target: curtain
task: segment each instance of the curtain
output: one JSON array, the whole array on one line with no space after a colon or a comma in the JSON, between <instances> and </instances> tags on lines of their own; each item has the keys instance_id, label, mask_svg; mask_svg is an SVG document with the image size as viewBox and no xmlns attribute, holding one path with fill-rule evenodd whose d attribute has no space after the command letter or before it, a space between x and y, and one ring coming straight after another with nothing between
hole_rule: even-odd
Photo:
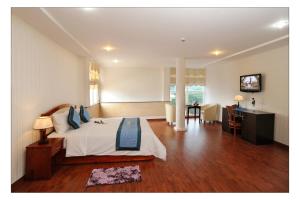
<instances>
[{"instance_id":1,"label":"curtain","mask_svg":"<svg viewBox=\"0 0 300 200\"><path fill-rule=\"evenodd\" d=\"M196 69L186 68L185 73L185 84L188 85L198 85L205 86L206 80L205 75L206 70L202 68L198 69ZM170 71L170 84L176 84L176 68L171 68Z\"/></svg>"},{"instance_id":2,"label":"curtain","mask_svg":"<svg viewBox=\"0 0 300 200\"><path fill-rule=\"evenodd\" d=\"M89 78L90 84L96 85L94 84L99 84L99 70L98 66L94 63L91 62L89 65Z\"/></svg>"},{"instance_id":3,"label":"curtain","mask_svg":"<svg viewBox=\"0 0 300 200\"><path fill-rule=\"evenodd\" d=\"M94 63L90 62L89 65L89 80L90 98L90 105L93 105L99 103L99 80L100 74L98 65Z\"/></svg>"}]
</instances>

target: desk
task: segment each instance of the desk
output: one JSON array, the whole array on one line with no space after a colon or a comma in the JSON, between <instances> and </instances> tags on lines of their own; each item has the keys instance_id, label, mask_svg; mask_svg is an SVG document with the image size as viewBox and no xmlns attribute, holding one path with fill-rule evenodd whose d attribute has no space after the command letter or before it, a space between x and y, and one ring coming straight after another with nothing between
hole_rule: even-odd
<instances>
[{"instance_id":1,"label":"desk","mask_svg":"<svg viewBox=\"0 0 300 200\"><path fill-rule=\"evenodd\" d=\"M273 142L274 136L274 125L275 115L276 114L257 110L252 110L241 108L236 108L237 116L240 116L241 120L241 137L246 140L252 143L257 144L268 144ZM222 112L222 126L223 130L227 132L231 132L230 128L228 126L228 118L227 109L223 107Z\"/></svg>"},{"instance_id":2,"label":"desk","mask_svg":"<svg viewBox=\"0 0 300 200\"><path fill-rule=\"evenodd\" d=\"M190 117L189 113L190 109L194 109L194 115L195 121L197 117L196 114L197 109L199 109L199 113L198 118L199 118L199 122L200 124L201 112L201 106L199 105L186 105L187 109L187 123L189 123L189 119Z\"/></svg>"}]
</instances>

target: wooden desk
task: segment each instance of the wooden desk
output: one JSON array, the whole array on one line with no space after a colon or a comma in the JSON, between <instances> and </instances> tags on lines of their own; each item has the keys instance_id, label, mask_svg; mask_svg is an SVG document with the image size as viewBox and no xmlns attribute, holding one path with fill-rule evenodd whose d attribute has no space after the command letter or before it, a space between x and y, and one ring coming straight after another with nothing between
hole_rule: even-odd
<instances>
[{"instance_id":1,"label":"wooden desk","mask_svg":"<svg viewBox=\"0 0 300 200\"><path fill-rule=\"evenodd\" d=\"M251 110L242 108L237 108L236 110L237 114L241 119L241 137L246 140L252 143L257 144L266 144L273 143L274 135L274 125L275 115L276 114L267 112L255 110ZM227 132L231 132L230 128L228 126L228 120L227 109L223 107L222 112L222 126L223 130Z\"/></svg>"},{"instance_id":2,"label":"wooden desk","mask_svg":"<svg viewBox=\"0 0 300 200\"><path fill-rule=\"evenodd\" d=\"M187 123L189 123L189 119L190 117L189 113L190 109L194 109L194 115L195 121L197 117L196 112L198 108L199 110L199 114L198 116L199 120L199 124L201 120L200 121L201 117L201 106L199 105L186 105L187 109Z\"/></svg>"}]
</instances>

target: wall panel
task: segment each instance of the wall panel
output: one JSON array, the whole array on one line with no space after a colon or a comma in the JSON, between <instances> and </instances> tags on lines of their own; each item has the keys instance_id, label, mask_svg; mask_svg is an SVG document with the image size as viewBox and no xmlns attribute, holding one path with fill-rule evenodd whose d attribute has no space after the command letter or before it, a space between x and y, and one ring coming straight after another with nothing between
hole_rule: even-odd
<instances>
[{"instance_id":1,"label":"wall panel","mask_svg":"<svg viewBox=\"0 0 300 200\"><path fill-rule=\"evenodd\" d=\"M42 113L59 104L66 103L87 105L86 98L86 85L84 77L87 72L84 65L85 61L60 46L37 31L18 17L12 16L12 183L24 175L25 157L25 147L29 144L38 140L38 136L37 132L32 130L32 126L35 119Z\"/></svg>"}]
</instances>

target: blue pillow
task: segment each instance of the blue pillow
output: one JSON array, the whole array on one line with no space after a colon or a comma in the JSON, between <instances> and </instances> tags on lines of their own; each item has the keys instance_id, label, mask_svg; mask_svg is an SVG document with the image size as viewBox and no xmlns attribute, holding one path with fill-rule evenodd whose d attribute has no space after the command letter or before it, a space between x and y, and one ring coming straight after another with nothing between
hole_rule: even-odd
<instances>
[{"instance_id":1,"label":"blue pillow","mask_svg":"<svg viewBox=\"0 0 300 200\"><path fill-rule=\"evenodd\" d=\"M71 106L69 110L68 120L68 124L73 128L76 129L80 128L80 117L79 115L73 107Z\"/></svg>"},{"instance_id":2,"label":"blue pillow","mask_svg":"<svg viewBox=\"0 0 300 200\"><path fill-rule=\"evenodd\" d=\"M90 116L87 110L81 105L80 108L80 116L81 120L85 123L89 122L90 118Z\"/></svg>"}]
</instances>

